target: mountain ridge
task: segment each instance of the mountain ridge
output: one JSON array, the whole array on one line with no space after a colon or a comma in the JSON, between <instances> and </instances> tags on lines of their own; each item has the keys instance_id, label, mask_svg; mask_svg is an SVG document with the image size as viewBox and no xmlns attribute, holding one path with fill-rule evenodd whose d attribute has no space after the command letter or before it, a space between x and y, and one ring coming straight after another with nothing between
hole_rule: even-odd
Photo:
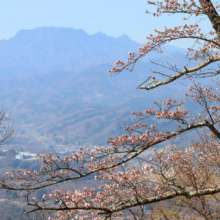
<instances>
[{"instance_id":1,"label":"mountain ridge","mask_svg":"<svg viewBox=\"0 0 220 220\"><path fill-rule=\"evenodd\" d=\"M150 107L153 101L162 99L170 93L176 93L181 90L175 83L171 87L165 86L156 90L147 92L134 89L144 81L145 81L151 70L162 71L161 66L149 62L149 59L155 59L158 63L174 60L181 66L183 62L184 50L180 48L165 46L170 48L167 53L166 51L161 55L155 52L150 53L143 61L136 64L134 72L125 71L121 73L116 77L110 77L106 70L111 69L117 59L127 60L128 52L138 51L139 44L125 35L115 38L100 32L89 36L85 31L68 28L43 27L32 30L22 30L9 40L4 40L0 41L0 102L1 106L11 110L13 115L15 125L20 133L20 127L25 127L28 132L29 126L34 126L40 136L46 136L53 140L69 140L71 143L79 139L82 143L105 144L107 136L119 134L124 131L118 129L119 125L128 121L127 118L131 116L131 111L143 110L147 103ZM20 140L25 137L24 142L32 141L31 134L19 135Z\"/></svg>"},{"instance_id":2,"label":"mountain ridge","mask_svg":"<svg viewBox=\"0 0 220 220\"><path fill-rule=\"evenodd\" d=\"M30 30L21 30L13 37L8 40L0 40L0 68L4 68L16 65L25 68L49 68L55 70L81 70L93 65L98 65L104 63L115 63L115 54L117 54L118 58L126 59L128 48L132 51L138 49L139 44L127 37L126 42L120 38L116 38L108 36L102 33L97 33L93 35L89 35L81 29L77 30L70 28L43 27Z\"/></svg>"}]
</instances>

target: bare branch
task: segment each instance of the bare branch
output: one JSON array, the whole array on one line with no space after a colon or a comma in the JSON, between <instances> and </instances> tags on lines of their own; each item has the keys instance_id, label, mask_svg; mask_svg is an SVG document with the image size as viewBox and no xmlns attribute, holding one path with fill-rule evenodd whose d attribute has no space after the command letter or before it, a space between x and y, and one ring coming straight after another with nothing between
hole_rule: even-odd
<instances>
[{"instance_id":1,"label":"bare branch","mask_svg":"<svg viewBox=\"0 0 220 220\"><path fill-rule=\"evenodd\" d=\"M141 86L150 78L154 78L152 76L148 77L148 79L145 81L139 86L136 88L150 90L155 88L172 82L178 79L183 76L196 71L200 70L205 67L214 62L216 62L220 60L220 58L218 57L214 58L211 58L197 66L192 68L187 69L188 68L184 67L186 69L174 75L175 76L168 77L170 78L166 80L161 82L156 82L158 83L151 86ZM153 82L148 83L150 84Z\"/></svg>"}]
</instances>

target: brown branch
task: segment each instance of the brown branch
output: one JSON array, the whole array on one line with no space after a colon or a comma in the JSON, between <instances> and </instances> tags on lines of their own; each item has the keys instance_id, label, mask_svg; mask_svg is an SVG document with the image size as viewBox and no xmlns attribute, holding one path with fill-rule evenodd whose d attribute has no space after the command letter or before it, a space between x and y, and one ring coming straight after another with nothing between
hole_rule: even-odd
<instances>
[{"instance_id":1,"label":"brown branch","mask_svg":"<svg viewBox=\"0 0 220 220\"><path fill-rule=\"evenodd\" d=\"M146 205L155 203L160 202L165 200L169 200L179 196L184 196L188 199L190 199L194 197L199 197L208 195L212 195L220 192L220 187L216 187L214 188L205 189L201 190L193 191L189 192L185 190L176 190L175 192L171 192L164 194L166 195L152 197L144 199L141 201L136 201L132 203L127 205L123 205L119 207L112 211L115 212L122 211L122 210L137 206L144 205Z\"/></svg>"},{"instance_id":2,"label":"brown branch","mask_svg":"<svg viewBox=\"0 0 220 220\"><path fill-rule=\"evenodd\" d=\"M27 205L33 206L37 206L37 208L30 210L26 211L25 214L31 213L34 212L41 210L50 211L61 211L76 210L93 210L104 211L106 213L110 213L111 211L106 208L96 207L91 207L93 208L87 207L79 207L79 206L72 208L67 207L63 208L49 207L44 207L38 206L34 203L30 203Z\"/></svg>"},{"instance_id":3,"label":"brown branch","mask_svg":"<svg viewBox=\"0 0 220 220\"><path fill-rule=\"evenodd\" d=\"M28 205L34 206L36 207L37 205L37 208L27 211L24 213L29 213L41 210L54 211L59 211L80 210L86 210L86 211L90 210L94 210L101 211L100 215L101 214L109 214L125 210L133 207L147 205L157 203L163 201L172 199L181 196L187 197L185 198L190 199L194 197L200 197L208 195L213 195L220 192L220 187L216 187L214 188L210 188L201 190L191 191L187 191L186 189L182 190L176 190L172 192L169 192L161 196L156 196L144 199L138 199L138 201L134 198L127 201L125 202L130 204L122 205L112 210L106 208L98 207L86 207L82 206L72 207L68 207L66 206L62 208L52 207L43 207L39 206L35 203L29 203ZM135 201L135 202L132 201L136 200Z\"/></svg>"},{"instance_id":4,"label":"brown branch","mask_svg":"<svg viewBox=\"0 0 220 220\"><path fill-rule=\"evenodd\" d=\"M141 56L139 56L140 52L138 53L137 54L136 58L132 61L125 65L116 73L114 74L116 75L118 74L128 67L128 66L133 65L133 66L141 59L147 54L150 52L154 51L156 47L157 48L161 46L161 45L165 45L165 44L176 40L183 39L193 39L209 42L214 44L220 47L220 44L217 42L213 40L198 36L184 36L182 37L180 36L175 38L173 37L174 38L169 38L165 39L162 41L158 43L156 43L150 47L147 51L148 52L144 52Z\"/></svg>"},{"instance_id":5,"label":"brown branch","mask_svg":"<svg viewBox=\"0 0 220 220\"><path fill-rule=\"evenodd\" d=\"M141 86L137 87L140 89L143 89L150 90L155 88L172 82L189 73L197 71L207 66L212 63L220 60L220 57L216 58L212 58L211 60L211 58L207 60L199 65L195 67L191 68L188 69L184 67L186 69L178 73L173 76L169 77L169 79L165 80L166 81L158 82L158 83L151 86ZM149 76L148 80L150 78ZM144 83L140 84L142 85Z\"/></svg>"},{"instance_id":6,"label":"brown branch","mask_svg":"<svg viewBox=\"0 0 220 220\"><path fill-rule=\"evenodd\" d=\"M220 17L213 4L212 1L208 0L206 0L206 3L205 0L199 0L200 3L203 9L206 13L206 14L208 17L213 27L216 32L217 35L220 39ZM206 10L209 6L210 10L210 12L206 12ZM211 9L212 7L212 11Z\"/></svg>"},{"instance_id":7,"label":"brown branch","mask_svg":"<svg viewBox=\"0 0 220 220\"><path fill-rule=\"evenodd\" d=\"M220 139L220 132L213 126L215 125L213 125L208 122L207 121L207 126L212 132L213 133Z\"/></svg>"}]
</instances>

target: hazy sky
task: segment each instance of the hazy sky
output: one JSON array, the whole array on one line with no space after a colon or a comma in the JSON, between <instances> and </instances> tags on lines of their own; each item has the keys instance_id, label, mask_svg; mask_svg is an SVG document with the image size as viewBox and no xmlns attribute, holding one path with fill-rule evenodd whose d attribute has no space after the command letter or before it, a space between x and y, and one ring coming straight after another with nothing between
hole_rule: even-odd
<instances>
[{"instance_id":1,"label":"hazy sky","mask_svg":"<svg viewBox=\"0 0 220 220\"><path fill-rule=\"evenodd\" d=\"M77 29L84 29L89 34L93 34L100 31L108 35L116 37L126 34L127 35L134 40L140 43L145 43L145 37L155 29L163 29L164 26L171 27L185 23L183 20L173 16L165 16L158 18L154 18L153 16L145 14L146 9L149 9L149 5L147 4L147 0L0 0L0 39L7 39L15 35L18 30L25 29L31 29L44 26L67 27L71 27ZM205 25L210 28L209 24ZM151 10L155 11L155 7ZM183 44L178 46L185 46Z\"/></svg>"}]
</instances>

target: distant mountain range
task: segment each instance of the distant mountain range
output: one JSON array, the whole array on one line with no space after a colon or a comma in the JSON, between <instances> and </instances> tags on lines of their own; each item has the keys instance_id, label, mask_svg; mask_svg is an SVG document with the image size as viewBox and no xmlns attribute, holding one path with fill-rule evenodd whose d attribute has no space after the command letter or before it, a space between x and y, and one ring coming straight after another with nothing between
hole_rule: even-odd
<instances>
[{"instance_id":1,"label":"distant mountain range","mask_svg":"<svg viewBox=\"0 0 220 220\"><path fill-rule=\"evenodd\" d=\"M0 40L0 68L5 68L14 66L18 66L24 68L34 68L46 70L80 70L85 69L91 66L106 63L114 63L118 59L126 59L129 51L137 51L137 49L140 45L125 35L117 38L108 36L100 32L93 35L88 35L84 30L75 30L71 28L65 28L44 27L31 30L20 30L15 36L8 40Z\"/></svg>"},{"instance_id":2,"label":"distant mountain range","mask_svg":"<svg viewBox=\"0 0 220 220\"><path fill-rule=\"evenodd\" d=\"M8 40L0 40L0 69L1 77L6 78L10 76L15 77L21 77L33 73L37 74L44 73L48 73L54 71L76 71L86 69L89 67L107 63L114 64L116 60L120 59L125 61L128 56L128 52L138 52L138 47L142 46L125 35L115 38L99 32L93 35L88 35L84 30L77 30L69 28L42 27L31 30L20 30L15 36ZM152 53L143 60L148 62L150 58L156 60L170 61L171 59L176 63L181 61L180 57L183 57L185 50L177 47L168 46L162 55L158 56L158 53Z\"/></svg>"},{"instance_id":3,"label":"distant mountain range","mask_svg":"<svg viewBox=\"0 0 220 220\"><path fill-rule=\"evenodd\" d=\"M93 35L88 35L84 30L76 30L69 28L62 28L44 27L31 30L21 30L12 39L0 41L0 105L11 110L15 125L18 129L19 134L19 126L33 124L41 136L48 136L55 141L57 137L71 142L78 141L82 143L105 144L108 136L124 133L118 126L127 123L132 111L142 110L152 105L153 100L162 100L171 96L185 96L181 92L185 89L178 84L168 85L152 91L140 91L135 88L145 80L150 73L151 69L162 71L162 67L153 65L148 59L161 63L171 62L180 66L184 65L183 60L185 50L177 47L166 46L163 54L152 53L140 62L136 67L134 72L124 72L115 77L111 77L107 74L107 70L112 68L113 63L118 59L126 60L128 56L128 51L138 51L139 44L135 42L125 35L117 38L111 37L99 32Z\"/></svg>"},{"instance_id":4,"label":"distant mountain range","mask_svg":"<svg viewBox=\"0 0 220 220\"><path fill-rule=\"evenodd\" d=\"M0 81L0 105L11 110L15 125L19 132L19 127L33 124L41 136L46 136L56 140L57 135L60 139L67 140L71 143L75 141L81 143L106 144L107 137L122 134L125 130L118 128L121 125L132 122L127 118L131 118L131 112L136 111L141 111L147 108L153 107L153 101L158 100L163 100L169 97L180 97L184 98L185 93L179 94L185 89L177 84L173 84L171 88L169 85L151 91L137 90L136 87L146 79L145 74L145 70L149 67L147 63L140 63L135 72L125 72L115 77L110 77L105 71L111 67L111 64L105 64L88 68L88 69L77 72L56 71L50 74L30 75L21 79L10 79Z\"/></svg>"}]
</instances>

